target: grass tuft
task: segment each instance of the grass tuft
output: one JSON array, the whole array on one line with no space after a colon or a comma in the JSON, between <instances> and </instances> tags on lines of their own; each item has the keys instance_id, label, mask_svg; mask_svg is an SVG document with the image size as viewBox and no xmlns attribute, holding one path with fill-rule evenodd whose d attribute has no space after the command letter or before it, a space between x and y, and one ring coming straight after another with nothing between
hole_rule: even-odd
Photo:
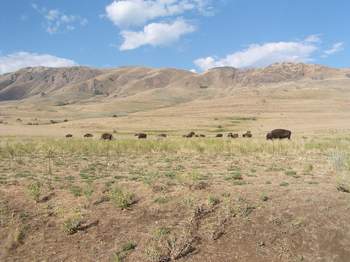
<instances>
[{"instance_id":1,"label":"grass tuft","mask_svg":"<svg viewBox=\"0 0 350 262\"><path fill-rule=\"evenodd\" d=\"M126 209L133 205L136 201L135 200L135 195L132 193L126 192L117 187L115 187L109 192L109 196L112 203L119 208L124 209Z\"/></svg>"}]
</instances>

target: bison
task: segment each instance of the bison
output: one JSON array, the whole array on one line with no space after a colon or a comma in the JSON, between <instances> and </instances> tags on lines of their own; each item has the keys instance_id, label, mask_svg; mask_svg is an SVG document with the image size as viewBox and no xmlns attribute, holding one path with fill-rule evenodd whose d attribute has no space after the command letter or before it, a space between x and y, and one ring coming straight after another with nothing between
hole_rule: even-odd
<instances>
[{"instance_id":1,"label":"bison","mask_svg":"<svg viewBox=\"0 0 350 262\"><path fill-rule=\"evenodd\" d=\"M88 133L84 135L85 138L89 138L94 136L93 135L89 133Z\"/></svg>"},{"instance_id":2,"label":"bison","mask_svg":"<svg viewBox=\"0 0 350 262\"><path fill-rule=\"evenodd\" d=\"M68 138L72 138L74 136L72 134L68 134L64 137Z\"/></svg>"},{"instance_id":3,"label":"bison","mask_svg":"<svg viewBox=\"0 0 350 262\"><path fill-rule=\"evenodd\" d=\"M251 131L248 131L242 135L244 138L251 138L252 136Z\"/></svg>"},{"instance_id":4,"label":"bison","mask_svg":"<svg viewBox=\"0 0 350 262\"><path fill-rule=\"evenodd\" d=\"M159 134L158 137L165 138L167 138L167 134Z\"/></svg>"},{"instance_id":5,"label":"bison","mask_svg":"<svg viewBox=\"0 0 350 262\"><path fill-rule=\"evenodd\" d=\"M237 138L240 136L238 134L228 133L227 137L232 138Z\"/></svg>"},{"instance_id":6,"label":"bison","mask_svg":"<svg viewBox=\"0 0 350 262\"><path fill-rule=\"evenodd\" d=\"M101 139L104 140L112 140L113 139L113 135L109 133L104 133L101 135Z\"/></svg>"},{"instance_id":7,"label":"bison","mask_svg":"<svg viewBox=\"0 0 350 262\"><path fill-rule=\"evenodd\" d=\"M222 138L223 136L223 134L217 134L216 137L218 138Z\"/></svg>"},{"instance_id":8,"label":"bison","mask_svg":"<svg viewBox=\"0 0 350 262\"><path fill-rule=\"evenodd\" d=\"M290 139L291 137L291 131L283 129L275 129L268 133L267 132L266 138L267 140L280 139L286 139L286 138Z\"/></svg>"},{"instance_id":9,"label":"bison","mask_svg":"<svg viewBox=\"0 0 350 262\"><path fill-rule=\"evenodd\" d=\"M138 139L147 139L147 134L143 133L139 133L134 135L138 137Z\"/></svg>"},{"instance_id":10,"label":"bison","mask_svg":"<svg viewBox=\"0 0 350 262\"><path fill-rule=\"evenodd\" d=\"M199 137L203 138L207 137L203 134L200 134Z\"/></svg>"},{"instance_id":11,"label":"bison","mask_svg":"<svg viewBox=\"0 0 350 262\"><path fill-rule=\"evenodd\" d=\"M193 132L188 133L188 134L183 136L183 137L190 138L191 138L195 136L195 132L191 131Z\"/></svg>"}]
</instances>

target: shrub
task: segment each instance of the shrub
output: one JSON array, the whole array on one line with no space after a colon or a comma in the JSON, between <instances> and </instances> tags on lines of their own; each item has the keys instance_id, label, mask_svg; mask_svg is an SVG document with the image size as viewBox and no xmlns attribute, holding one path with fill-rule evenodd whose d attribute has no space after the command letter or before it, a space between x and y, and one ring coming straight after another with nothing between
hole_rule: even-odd
<instances>
[{"instance_id":1,"label":"shrub","mask_svg":"<svg viewBox=\"0 0 350 262\"><path fill-rule=\"evenodd\" d=\"M70 187L70 192L76 197L80 197L82 194L82 190L79 186L73 185Z\"/></svg>"},{"instance_id":2,"label":"shrub","mask_svg":"<svg viewBox=\"0 0 350 262\"><path fill-rule=\"evenodd\" d=\"M225 180L243 180L243 178L240 172L238 171L234 172L233 172L225 177Z\"/></svg>"},{"instance_id":3,"label":"shrub","mask_svg":"<svg viewBox=\"0 0 350 262\"><path fill-rule=\"evenodd\" d=\"M103 95L103 92L97 89L94 90L94 95Z\"/></svg>"},{"instance_id":4,"label":"shrub","mask_svg":"<svg viewBox=\"0 0 350 262\"><path fill-rule=\"evenodd\" d=\"M68 235L74 234L78 231L82 222L80 217L71 217L73 218L68 218L68 219L64 221L63 225L63 229L65 233L70 234Z\"/></svg>"},{"instance_id":5,"label":"shrub","mask_svg":"<svg viewBox=\"0 0 350 262\"><path fill-rule=\"evenodd\" d=\"M341 171L346 167L346 163L347 157L345 153L340 151L335 151L331 153L329 158L331 163L334 168L336 172L340 172Z\"/></svg>"},{"instance_id":6,"label":"shrub","mask_svg":"<svg viewBox=\"0 0 350 262\"><path fill-rule=\"evenodd\" d=\"M90 185L89 185L85 187L83 191L84 196L89 199L89 197L90 199L94 191L92 186Z\"/></svg>"},{"instance_id":7,"label":"shrub","mask_svg":"<svg viewBox=\"0 0 350 262\"><path fill-rule=\"evenodd\" d=\"M297 172L292 170L289 170L285 171L285 173L287 176L296 177L297 176Z\"/></svg>"},{"instance_id":8,"label":"shrub","mask_svg":"<svg viewBox=\"0 0 350 262\"><path fill-rule=\"evenodd\" d=\"M135 249L137 245L133 242L128 242L122 246L121 250L114 254L114 262L119 262L124 261L124 260L128 253Z\"/></svg>"},{"instance_id":9,"label":"shrub","mask_svg":"<svg viewBox=\"0 0 350 262\"><path fill-rule=\"evenodd\" d=\"M281 186L285 187L290 185L288 184L290 183L285 182L281 182L280 185Z\"/></svg>"},{"instance_id":10,"label":"shrub","mask_svg":"<svg viewBox=\"0 0 350 262\"><path fill-rule=\"evenodd\" d=\"M220 201L219 198L218 198L214 196L209 196L208 199L208 203L210 206L214 206L218 204L219 204Z\"/></svg>"},{"instance_id":11,"label":"shrub","mask_svg":"<svg viewBox=\"0 0 350 262\"><path fill-rule=\"evenodd\" d=\"M127 192L123 192L120 188L114 188L109 192L109 196L113 204L122 209L125 209L129 207L135 203L135 195L131 193Z\"/></svg>"},{"instance_id":12,"label":"shrub","mask_svg":"<svg viewBox=\"0 0 350 262\"><path fill-rule=\"evenodd\" d=\"M39 201L42 191L42 184L39 182L35 182L31 183L28 187L28 192L31 197L37 202Z\"/></svg>"},{"instance_id":13,"label":"shrub","mask_svg":"<svg viewBox=\"0 0 350 262\"><path fill-rule=\"evenodd\" d=\"M169 202L169 198L165 196L159 196L161 197L157 197L154 201L155 203L160 204L164 204L168 202Z\"/></svg>"},{"instance_id":14,"label":"shrub","mask_svg":"<svg viewBox=\"0 0 350 262\"><path fill-rule=\"evenodd\" d=\"M161 228L157 228L154 233L154 238L158 240L162 239L165 236L170 234L170 229L165 227L159 227Z\"/></svg>"},{"instance_id":15,"label":"shrub","mask_svg":"<svg viewBox=\"0 0 350 262\"><path fill-rule=\"evenodd\" d=\"M128 242L122 246L122 252L125 252L130 251L135 249L137 245L133 242Z\"/></svg>"},{"instance_id":16,"label":"shrub","mask_svg":"<svg viewBox=\"0 0 350 262\"><path fill-rule=\"evenodd\" d=\"M269 200L269 198L266 194L262 194L260 198L263 202L265 202Z\"/></svg>"}]
</instances>

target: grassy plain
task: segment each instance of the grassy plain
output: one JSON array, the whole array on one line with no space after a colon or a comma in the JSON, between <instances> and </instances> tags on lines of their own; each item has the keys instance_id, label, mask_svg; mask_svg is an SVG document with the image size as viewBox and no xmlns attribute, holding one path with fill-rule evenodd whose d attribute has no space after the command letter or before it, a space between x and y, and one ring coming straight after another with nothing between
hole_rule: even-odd
<instances>
[{"instance_id":1,"label":"grassy plain","mask_svg":"<svg viewBox=\"0 0 350 262\"><path fill-rule=\"evenodd\" d=\"M110 141L52 138L25 138L3 137L0 144L0 261L149 261L346 261L350 256L350 193L350 154L350 134L341 133L330 136L295 137L292 141L280 141L268 142L261 138L245 139L198 138L190 139L175 137L160 139L153 137L144 141L129 138Z\"/></svg>"},{"instance_id":2,"label":"grassy plain","mask_svg":"<svg viewBox=\"0 0 350 262\"><path fill-rule=\"evenodd\" d=\"M225 86L205 89L199 92L216 92L206 98L205 93L198 100L184 87L153 92L143 92L137 95L98 101L92 100L64 105L49 105L26 100L0 103L0 261L220 261L254 261L349 261L350 253L350 96L347 78L328 80L310 80L247 88L239 87L226 90ZM292 130L292 141L265 141L266 132L275 128L284 128ZM253 139L227 139L226 134L232 132L241 134L248 130L252 131ZM181 136L191 131L206 134L206 138L185 139ZM102 142L99 138L102 132L112 132L116 140ZM132 135L137 132L146 132L149 136L147 140L138 140ZM187 98L170 106L163 101L173 99L178 96ZM82 139L84 133L93 133L93 139ZM157 134L167 133L169 138L159 139ZM215 138L216 133L224 133L225 138ZM63 138L68 133L74 134L72 139Z\"/></svg>"}]
</instances>

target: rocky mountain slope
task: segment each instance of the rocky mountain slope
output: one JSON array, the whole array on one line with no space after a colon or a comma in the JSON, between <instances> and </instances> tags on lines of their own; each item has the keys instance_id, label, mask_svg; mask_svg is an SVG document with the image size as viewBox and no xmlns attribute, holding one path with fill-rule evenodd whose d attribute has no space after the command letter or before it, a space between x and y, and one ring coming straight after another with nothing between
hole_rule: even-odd
<instances>
[{"instance_id":1,"label":"rocky mountain slope","mask_svg":"<svg viewBox=\"0 0 350 262\"><path fill-rule=\"evenodd\" d=\"M262 86L294 81L317 81L329 79L350 79L350 70L342 69L335 69L317 65L304 64L282 63L259 69L250 69L242 70L229 67L215 68L201 74L196 74L188 71L175 69L157 69L138 67L124 67L113 69L96 69L85 67L57 68L27 68L0 76L0 101L23 100L49 101L53 103L63 104L70 104L88 100L108 100L116 98L124 98L132 96L151 95L161 99L173 97L181 101L186 99L217 95L222 93L226 94L236 87Z\"/></svg>"}]
</instances>

